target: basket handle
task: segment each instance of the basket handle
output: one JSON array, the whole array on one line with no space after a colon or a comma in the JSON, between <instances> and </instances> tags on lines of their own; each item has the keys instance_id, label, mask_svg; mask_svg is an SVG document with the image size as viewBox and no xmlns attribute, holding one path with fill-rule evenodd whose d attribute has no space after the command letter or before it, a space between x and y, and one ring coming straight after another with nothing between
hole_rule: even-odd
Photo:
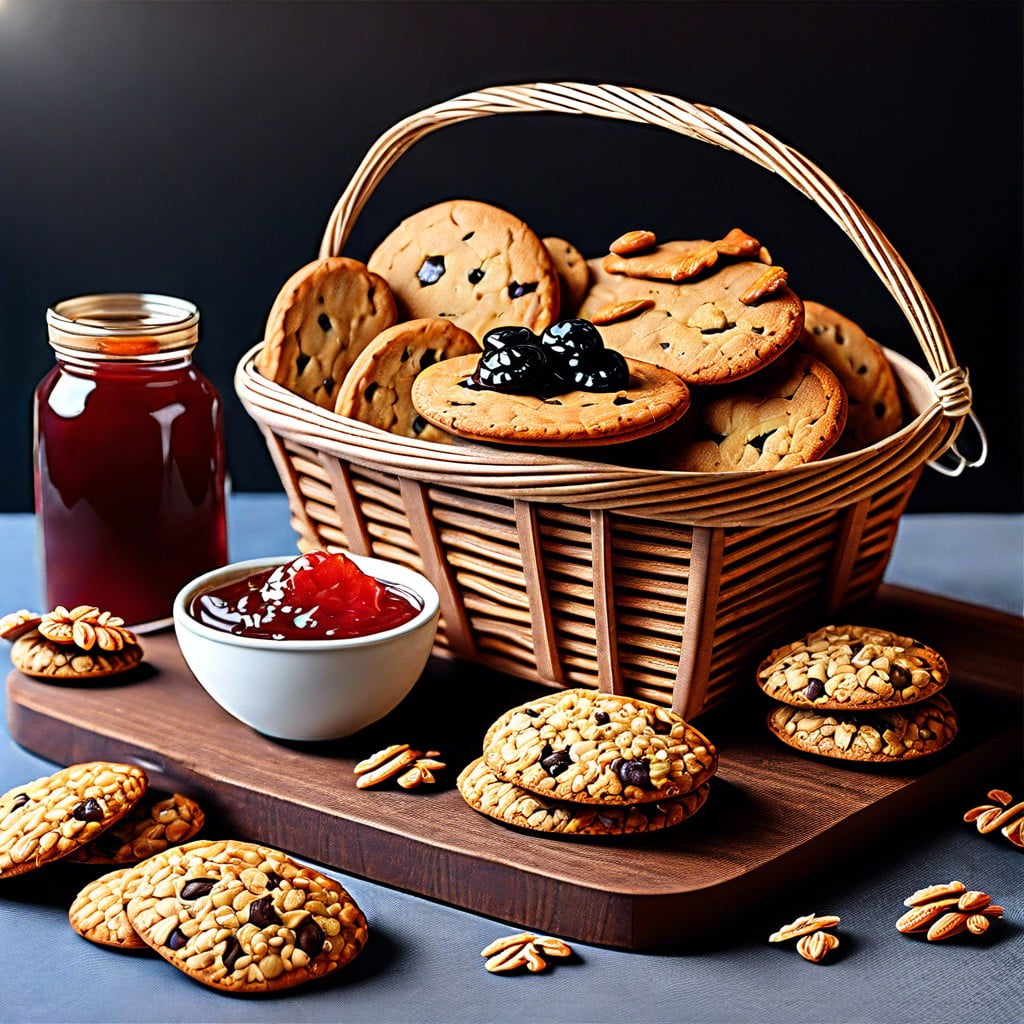
<instances>
[{"instance_id":1,"label":"basket handle","mask_svg":"<svg viewBox=\"0 0 1024 1024\"><path fill-rule=\"evenodd\" d=\"M932 372L934 398L947 417L961 420L971 412L971 391L966 370L957 364L948 336L929 298L886 237L855 202L815 164L765 131L716 108L630 87L562 82L493 87L461 95L405 118L379 137L364 158L330 216L320 248L320 258L341 254L355 221L385 174L414 143L443 126L494 115L544 112L594 116L657 126L736 153L781 177L825 211L848 236L897 302L910 324Z\"/></svg>"}]
</instances>

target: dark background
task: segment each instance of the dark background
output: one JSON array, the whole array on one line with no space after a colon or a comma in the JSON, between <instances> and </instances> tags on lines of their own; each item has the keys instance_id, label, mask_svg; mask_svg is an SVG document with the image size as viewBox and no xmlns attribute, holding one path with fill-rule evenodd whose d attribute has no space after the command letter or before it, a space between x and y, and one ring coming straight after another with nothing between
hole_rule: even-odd
<instances>
[{"instance_id":1,"label":"dark background","mask_svg":"<svg viewBox=\"0 0 1024 1024\"><path fill-rule=\"evenodd\" d=\"M0 435L4 449L0 510L31 509L31 388L53 363L44 330L44 310L58 298L96 291L157 291L190 298L202 308L202 341L195 358L226 396L230 466L236 490L279 488L258 433L233 394L235 361L259 338L276 291L292 271L315 257L329 213L359 161L379 134L406 115L462 92L493 84L562 79L629 84L724 108L784 139L829 172L884 230L934 300L975 389L975 408L988 429L993 450L987 467L952 481L928 471L910 506L917 510L1021 510L1021 71L1022 6L1018 3L431 3L112 3L0 0ZM403 215L458 194L498 203L516 212L541 234L560 234L595 255L623 230L650 226L663 237L718 237L737 224L767 243L797 293L840 308L884 343L923 362L903 315L847 240L825 215L779 180L735 156L655 129L545 115L490 119L441 131L417 145L385 180L360 219L346 254L363 258Z\"/></svg>"}]
</instances>

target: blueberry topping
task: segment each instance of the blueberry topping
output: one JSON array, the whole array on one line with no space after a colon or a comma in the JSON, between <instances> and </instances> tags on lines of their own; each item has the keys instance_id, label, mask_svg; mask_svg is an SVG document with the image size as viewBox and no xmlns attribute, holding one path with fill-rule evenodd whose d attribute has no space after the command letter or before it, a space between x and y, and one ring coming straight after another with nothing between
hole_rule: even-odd
<instances>
[{"instance_id":1,"label":"blueberry topping","mask_svg":"<svg viewBox=\"0 0 1024 1024\"><path fill-rule=\"evenodd\" d=\"M618 390L627 386L629 382L629 370L625 358L618 352L612 349L606 349L588 360L584 366L574 372L570 378L575 388L583 390L603 392Z\"/></svg>"},{"instance_id":2,"label":"blueberry topping","mask_svg":"<svg viewBox=\"0 0 1024 1024\"><path fill-rule=\"evenodd\" d=\"M810 701L814 701L820 698L825 693L824 684L819 680L812 678L802 692L803 696Z\"/></svg>"},{"instance_id":3,"label":"blueberry topping","mask_svg":"<svg viewBox=\"0 0 1024 1024\"><path fill-rule=\"evenodd\" d=\"M421 285L425 287L436 283L444 274L446 269L444 256L438 255L426 257L417 272L417 277Z\"/></svg>"},{"instance_id":4,"label":"blueberry topping","mask_svg":"<svg viewBox=\"0 0 1024 1024\"><path fill-rule=\"evenodd\" d=\"M632 759L628 760L619 758L611 765L624 786L634 786L644 789L650 789L651 785L648 762L646 758Z\"/></svg>"},{"instance_id":5,"label":"blueberry topping","mask_svg":"<svg viewBox=\"0 0 1024 1024\"><path fill-rule=\"evenodd\" d=\"M528 345L511 345L503 349L486 352L481 356L473 377L476 382L484 387L505 392L518 393L531 392L540 381L547 366L546 356L539 347Z\"/></svg>"},{"instance_id":6,"label":"blueberry topping","mask_svg":"<svg viewBox=\"0 0 1024 1024\"><path fill-rule=\"evenodd\" d=\"M571 766L571 758L568 749L552 750L549 744L546 744L539 763L550 776L556 777Z\"/></svg>"},{"instance_id":7,"label":"blueberry topping","mask_svg":"<svg viewBox=\"0 0 1024 1024\"><path fill-rule=\"evenodd\" d=\"M78 820L88 822L98 822L103 820L104 816L103 808L97 800L93 798L89 798L76 804L72 810L72 816Z\"/></svg>"},{"instance_id":8,"label":"blueberry topping","mask_svg":"<svg viewBox=\"0 0 1024 1024\"><path fill-rule=\"evenodd\" d=\"M595 721L598 725L602 725L606 724L610 721L610 717L607 712L600 710L595 713Z\"/></svg>"},{"instance_id":9,"label":"blueberry topping","mask_svg":"<svg viewBox=\"0 0 1024 1024\"><path fill-rule=\"evenodd\" d=\"M508 291L510 299L515 299L536 291L539 282L520 283L513 280L508 287Z\"/></svg>"},{"instance_id":10,"label":"blueberry topping","mask_svg":"<svg viewBox=\"0 0 1024 1024\"><path fill-rule=\"evenodd\" d=\"M591 322L580 319L571 319L558 322L548 327L540 337L540 343L553 354L562 359L578 358L583 360L603 350L603 340L598 330Z\"/></svg>"},{"instance_id":11,"label":"blueberry topping","mask_svg":"<svg viewBox=\"0 0 1024 1024\"><path fill-rule=\"evenodd\" d=\"M169 935L165 944L168 948L175 951L184 947L188 940L180 928L175 928Z\"/></svg>"},{"instance_id":12,"label":"blueberry topping","mask_svg":"<svg viewBox=\"0 0 1024 1024\"><path fill-rule=\"evenodd\" d=\"M493 329L485 333L483 340L484 351L501 350L513 345L538 345L537 338L529 328L522 326L506 326Z\"/></svg>"}]
</instances>

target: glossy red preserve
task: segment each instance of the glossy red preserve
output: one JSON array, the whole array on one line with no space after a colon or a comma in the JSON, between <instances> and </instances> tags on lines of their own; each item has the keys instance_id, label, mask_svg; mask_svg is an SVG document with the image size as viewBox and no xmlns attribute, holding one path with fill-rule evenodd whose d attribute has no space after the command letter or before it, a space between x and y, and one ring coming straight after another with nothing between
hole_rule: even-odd
<instances>
[{"instance_id":1,"label":"glossy red preserve","mask_svg":"<svg viewBox=\"0 0 1024 1024\"><path fill-rule=\"evenodd\" d=\"M284 565L260 571L220 587L199 593L193 600L188 612L202 624L242 636L267 639L297 640L340 639L368 636L398 627L415 618L423 608L417 596L403 587L378 580L362 572L353 561L343 555L317 551L304 554Z\"/></svg>"}]
</instances>

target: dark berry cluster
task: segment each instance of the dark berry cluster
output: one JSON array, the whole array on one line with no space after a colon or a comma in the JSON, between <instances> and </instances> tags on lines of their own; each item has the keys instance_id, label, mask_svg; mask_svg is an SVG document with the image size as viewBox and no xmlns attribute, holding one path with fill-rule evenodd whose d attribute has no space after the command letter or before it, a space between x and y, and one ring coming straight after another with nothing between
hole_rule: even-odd
<instances>
[{"instance_id":1,"label":"dark berry cluster","mask_svg":"<svg viewBox=\"0 0 1024 1024\"><path fill-rule=\"evenodd\" d=\"M499 327L486 333L483 340L483 353L471 380L472 386L510 393L529 394L545 398L577 390L603 392L620 390L628 385L629 371L625 358L614 349L606 349L599 331L590 321L570 318L551 325L538 337L529 328L518 326Z\"/></svg>"}]
</instances>

